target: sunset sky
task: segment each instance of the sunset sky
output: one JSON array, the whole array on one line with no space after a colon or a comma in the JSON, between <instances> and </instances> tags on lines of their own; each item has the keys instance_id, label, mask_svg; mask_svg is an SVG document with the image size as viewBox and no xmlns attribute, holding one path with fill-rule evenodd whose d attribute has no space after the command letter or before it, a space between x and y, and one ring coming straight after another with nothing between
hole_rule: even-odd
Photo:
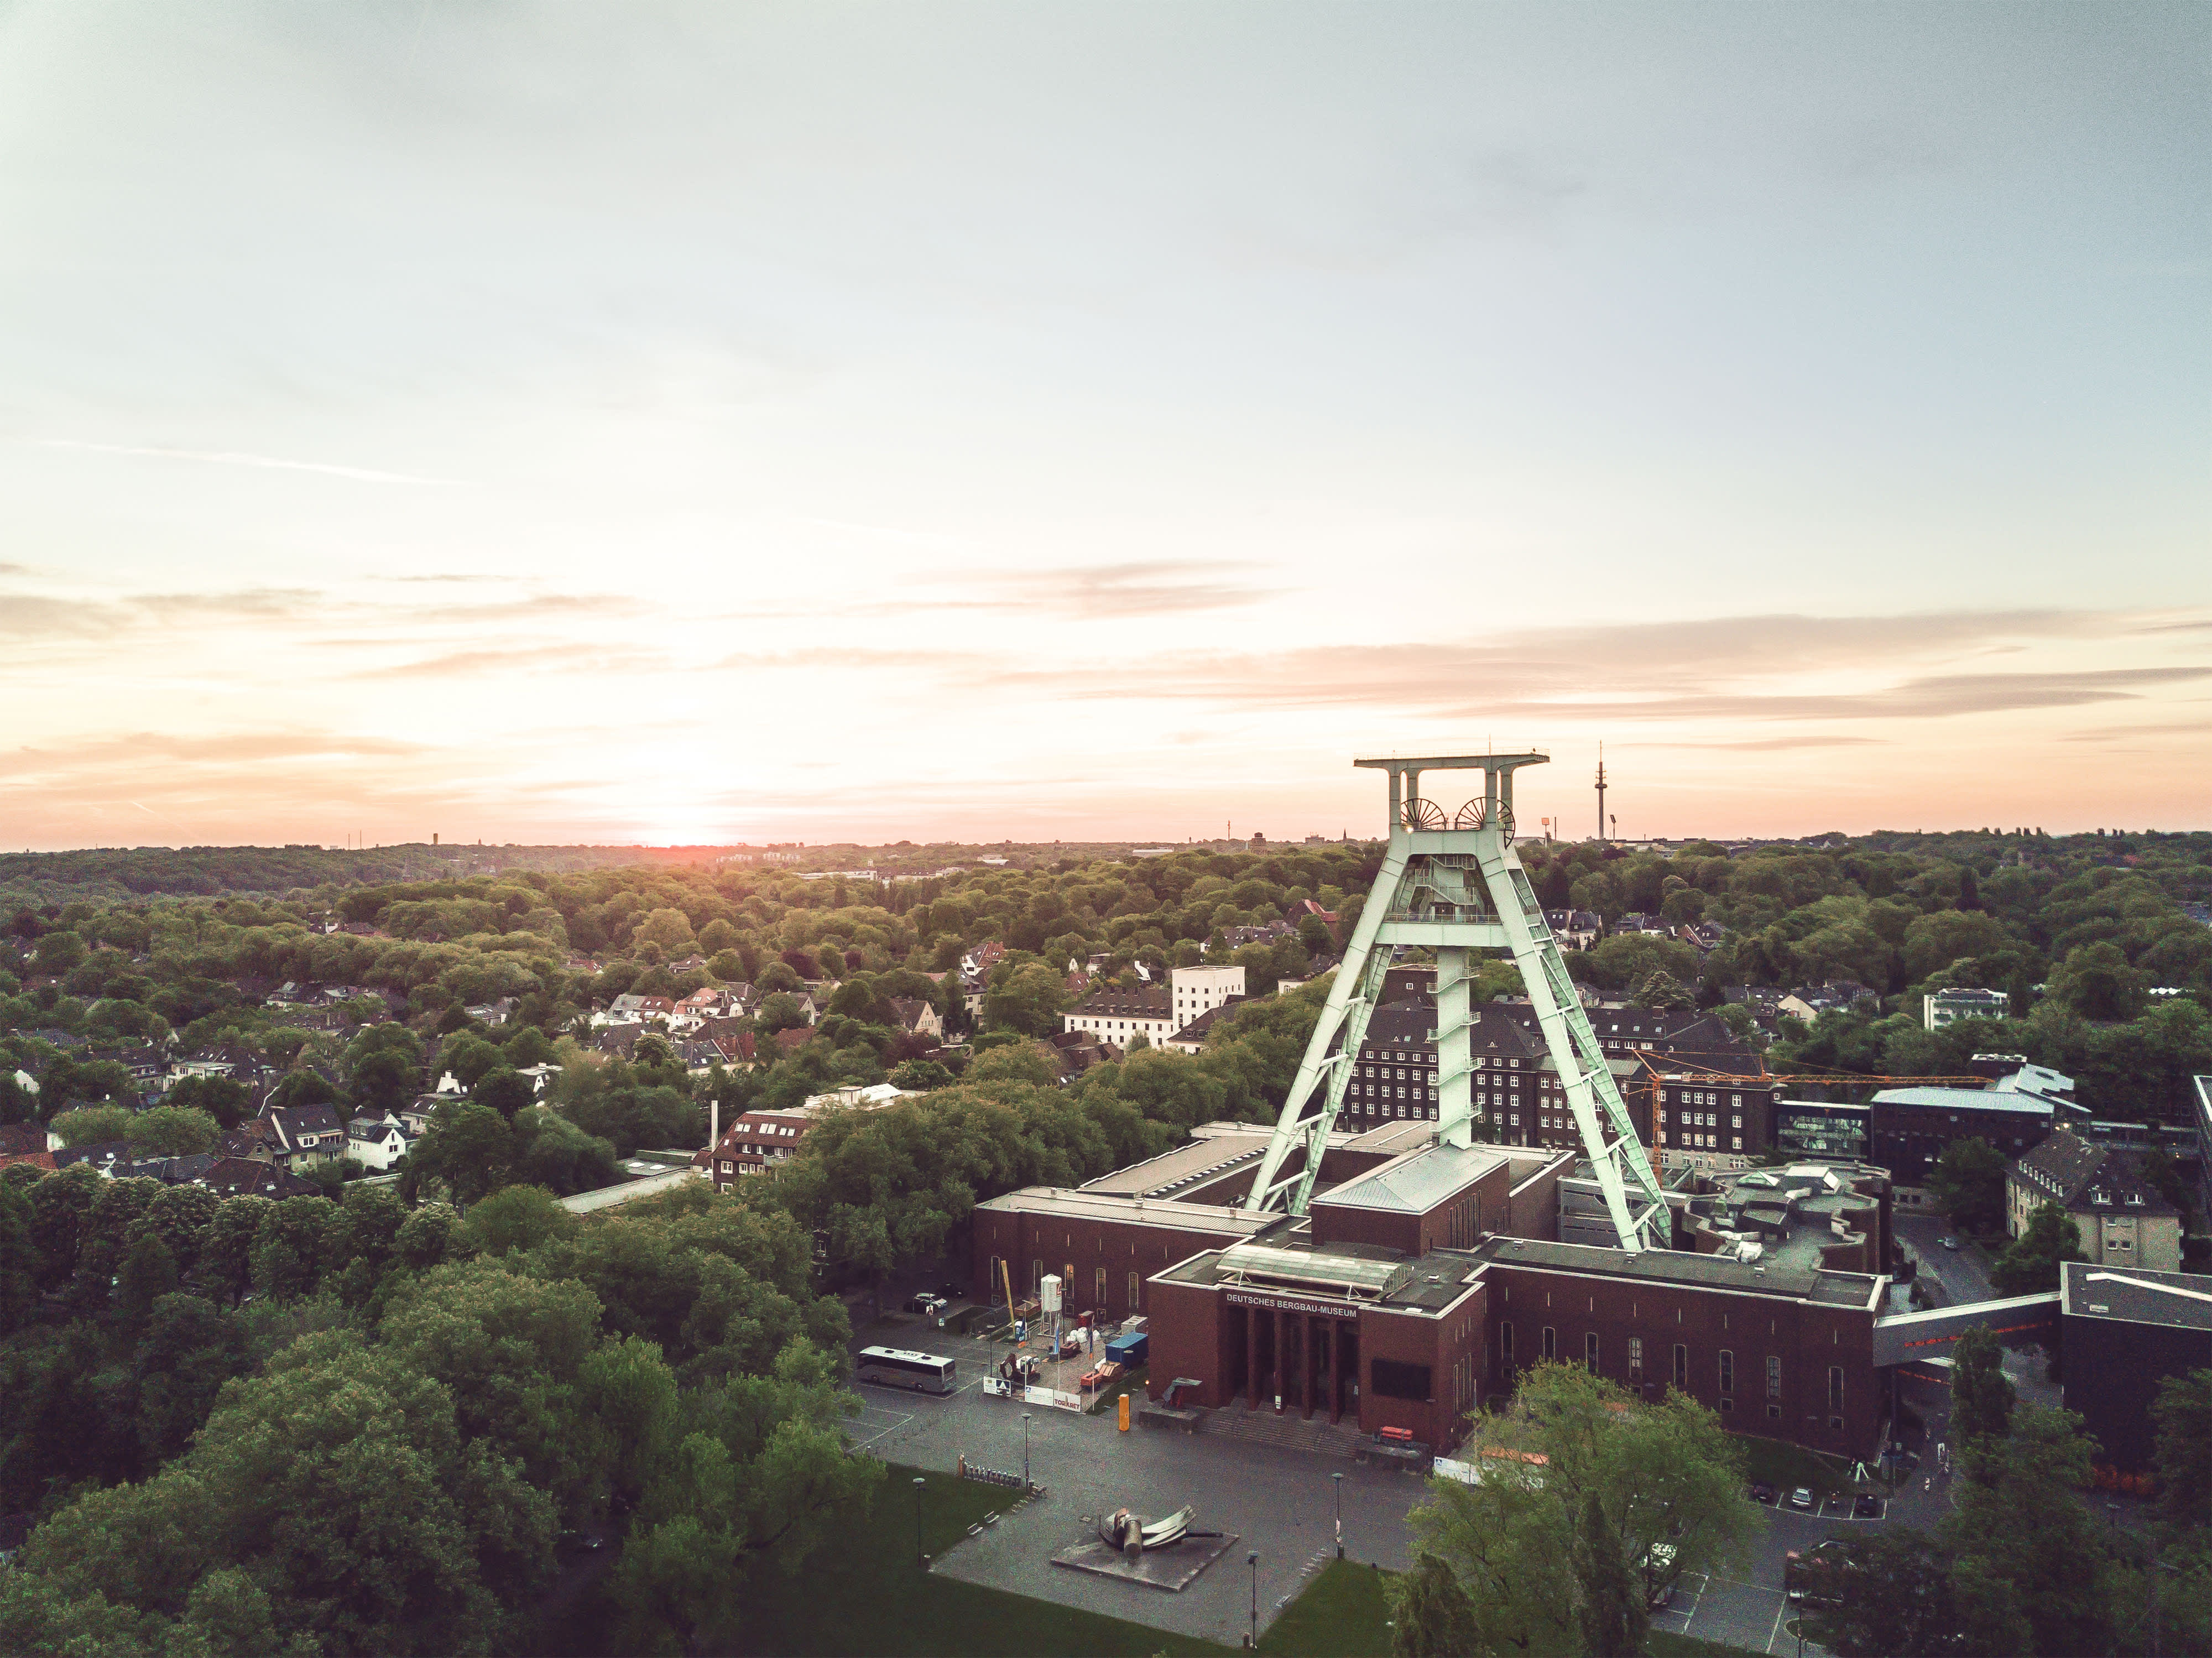
<instances>
[{"instance_id":1,"label":"sunset sky","mask_svg":"<svg viewBox=\"0 0 2212 1658\"><path fill-rule=\"evenodd\" d=\"M1066 839L1380 831L1380 783L1353 755L1547 748L1521 805L1589 834L1600 739L1626 835L1994 826L2205 828L2212 803L2212 10L2158 5L732 4L127 3L0 3L0 847L284 841Z\"/></svg>"}]
</instances>

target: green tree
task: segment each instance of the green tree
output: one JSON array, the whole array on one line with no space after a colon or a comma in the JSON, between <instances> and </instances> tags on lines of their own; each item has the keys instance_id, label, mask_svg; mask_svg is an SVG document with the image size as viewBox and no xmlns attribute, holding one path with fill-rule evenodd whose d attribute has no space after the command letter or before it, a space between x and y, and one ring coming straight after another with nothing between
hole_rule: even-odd
<instances>
[{"instance_id":1,"label":"green tree","mask_svg":"<svg viewBox=\"0 0 2212 1658\"><path fill-rule=\"evenodd\" d=\"M33 1212L29 1200L14 1187L0 1183L0 1339L19 1328L35 1310L38 1301L37 1270L39 1256L32 1235Z\"/></svg>"},{"instance_id":2,"label":"green tree","mask_svg":"<svg viewBox=\"0 0 2212 1658\"><path fill-rule=\"evenodd\" d=\"M554 1193L533 1185L509 1185L481 1199L469 1210L464 1226L465 1236L474 1249L483 1254L499 1255L514 1250L528 1251L548 1239L574 1228L575 1218L561 1206Z\"/></svg>"},{"instance_id":3,"label":"green tree","mask_svg":"<svg viewBox=\"0 0 2212 1658\"><path fill-rule=\"evenodd\" d=\"M2009 1438L1968 1440L1960 1452L1970 1473L1939 1533L1959 1560L1976 1564L1993 1580L2008 1584L2031 1631L2033 1650L2052 1655L2107 1651L2112 1610L2105 1536L2077 1493L2090 1484L2094 1444L2079 1433L2080 1417L2061 1411L2024 1407L2013 1413Z\"/></svg>"},{"instance_id":4,"label":"green tree","mask_svg":"<svg viewBox=\"0 0 2212 1658\"><path fill-rule=\"evenodd\" d=\"M2014 1389L2002 1369L2002 1347L1987 1327L1975 1326L1963 1333L1954 1345L1951 1425L1962 1447L1974 1442L2000 1443L2008 1436L2015 1401Z\"/></svg>"},{"instance_id":5,"label":"green tree","mask_svg":"<svg viewBox=\"0 0 2212 1658\"><path fill-rule=\"evenodd\" d=\"M2002 1222L2006 1161L1986 1140L1978 1136L1951 1140L1939 1157L1927 1182L1930 1193L1960 1228L1972 1231L1986 1230Z\"/></svg>"},{"instance_id":6,"label":"green tree","mask_svg":"<svg viewBox=\"0 0 2212 1658\"><path fill-rule=\"evenodd\" d=\"M984 996L983 1017L988 1028L1036 1036L1047 1035L1058 1027L1058 1017L1068 1004L1068 993L1062 975L1040 962L1028 962L1008 971L1002 966L994 975L994 986Z\"/></svg>"},{"instance_id":7,"label":"green tree","mask_svg":"<svg viewBox=\"0 0 2212 1658\"><path fill-rule=\"evenodd\" d=\"M1741 1499L1741 1455L1712 1412L1672 1390L1658 1403L1633 1402L1620 1388L1577 1366L1541 1363L1525 1374L1509 1409L1474 1413L1467 1459L1497 1473L1474 1485L1431 1479L1427 1503L1412 1512L1417 1556L1431 1555L1449 1570L1475 1615L1480 1650L1599 1641L1606 1650L1623 1650L1651 1601L1663 1597L1684 1573L1705 1573L1742 1556L1757 1528L1757 1516ZM1526 1452L1547 1459L1535 1478Z\"/></svg>"},{"instance_id":8,"label":"green tree","mask_svg":"<svg viewBox=\"0 0 2212 1658\"><path fill-rule=\"evenodd\" d=\"M149 1230L141 1236L124 1257L116 1288L116 1305L125 1329L135 1334L144 1329L157 1300L177 1291L179 1275L174 1258L159 1235Z\"/></svg>"},{"instance_id":9,"label":"green tree","mask_svg":"<svg viewBox=\"0 0 2212 1658\"><path fill-rule=\"evenodd\" d=\"M2014 1296L2055 1291L2059 1287L2061 1261L2084 1260L2077 1225L2057 1200L2046 1199L2036 1205L2020 1236L2003 1250L1994 1264L1991 1277L1994 1286L2003 1295Z\"/></svg>"},{"instance_id":10,"label":"green tree","mask_svg":"<svg viewBox=\"0 0 2212 1658\"><path fill-rule=\"evenodd\" d=\"M508 1123L493 1108L469 1101L453 1101L439 1106L429 1126L410 1152L402 1187L412 1193L426 1180L443 1181L457 1203L465 1206L495 1189L506 1179L514 1155L514 1135Z\"/></svg>"},{"instance_id":11,"label":"green tree","mask_svg":"<svg viewBox=\"0 0 2212 1658\"><path fill-rule=\"evenodd\" d=\"M1474 1609L1449 1567L1432 1555L1422 1555L1411 1570L1385 1579L1384 1592L1391 1610L1393 1658L1463 1658L1483 1651Z\"/></svg>"},{"instance_id":12,"label":"green tree","mask_svg":"<svg viewBox=\"0 0 2212 1658\"><path fill-rule=\"evenodd\" d=\"M507 1063L501 1050L473 1032L463 1032L449 1037L439 1050L438 1069L452 1074L464 1089L473 1089L480 1078Z\"/></svg>"},{"instance_id":13,"label":"green tree","mask_svg":"<svg viewBox=\"0 0 2212 1658\"><path fill-rule=\"evenodd\" d=\"M234 1129L252 1114L252 1092L243 1084L228 1077L204 1076L185 1078L174 1084L163 1097L166 1105L200 1111L212 1118L222 1129Z\"/></svg>"},{"instance_id":14,"label":"green tree","mask_svg":"<svg viewBox=\"0 0 2212 1658\"><path fill-rule=\"evenodd\" d=\"M2212 1527L2212 1369L2201 1369L2164 1379L2151 1408L2156 1430L2154 1455L2158 1475L2160 1509L2168 1522L2179 1527ZM4 1219L0 1219L0 1237L4 1236Z\"/></svg>"},{"instance_id":15,"label":"green tree","mask_svg":"<svg viewBox=\"0 0 2212 1658\"><path fill-rule=\"evenodd\" d=\"M672 957L689 949L694 941L691 925L683 912L673 908L654 908L633 931L633 944L657 944Z\"/></svg>"},{"instance_id":16,"label":"green tree","mask_svg":"<svg viewBox=\"0 0 2212 1658\"><path fill-rule=\"evenodd\" d=\"M2074 948L2048 979L2048 993L2051 999L2088 1020L2122 1021L2134 1018L2142 1011L2148 977L2130 965L2125 953L2115 943L2096 941Z\"/></svg>"},{"instance_id":17,"label":"green tree","mask_svg":"<svg viewBox=\"0 0 2212 1658\"><path fill-rule=\"evenodd\" d=\"M1577 1567L1582 1589L1577 1614L1586 1658L1637 1658L1644 1652L1649 1625L1649 1610L1644 1600L1639 1576L1631 1570L1597 1491L1585 1492L1583 1521L1577 1534Z\"/></svg>"},{"instance_id":18,"label":"green tree","mask_svg":"<svg viewBox=\"0 0 2212 1658\"><path fill-rule=\"evenodd\" d=\"M482 1075L471 1088L471 1097L476 1102L497 1110L503 1118L512 1121L519 1112L534 1103L535 1093L531 1082L509 1067L503 1065Z\"/></svg>"},{"instance_id":19,"label":"green tree","mask_svg":"<svg viewBox=\"0 0 2212 1658\"><path fill-rule=\"evenodd\" d=\"M165 1105L137 1114L127 1127L125 1136L140 1153L160 1157L186 1157L213 1151L223 1131L214 1117L199 1109Z\"/></svg>"},{"instance_id":20,"label":"green tree","mask_svg":"<svg viewBox=\"0 0 2212 1658\"><path fill-rule=\"evenodd\" d=\"M68 1148L125 1141L135 1115L125 1106L95 1105L63 1112L52 1118L48 1128Z\"/></svg>"}]
</instances>

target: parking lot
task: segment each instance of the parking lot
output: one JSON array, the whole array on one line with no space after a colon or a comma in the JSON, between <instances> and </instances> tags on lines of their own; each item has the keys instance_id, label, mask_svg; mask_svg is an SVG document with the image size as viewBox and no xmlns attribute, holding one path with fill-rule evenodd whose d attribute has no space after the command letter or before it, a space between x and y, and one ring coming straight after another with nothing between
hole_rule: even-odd
<instances>
[{"instance_id":1,"label":"parking lot","mask_svg":"<svg viewBox=\"0 0 2212 1658\"><path fill-rule=\"evenodd\" d=\"M861 1385L866 1406L854 1429L873 1455L950 1473L960 1460L1020 1475L1024 1472L1025 1412L1028 1469L1046 1494L1006 1515L935 1563L933 1569L961 1579L1236 1645L1246 1633L1255 1574L1262 1630L1303 1588L1310 1570L1334 1553L1334 1514L1340 1501L1347 1558L1395 1570L1411 1564L1410 1511L1426 1493L1420 1479L1330 1457L1213 1436L1117 1428L1110 1413L1093 1416L986 1395L981 1384L1006 1347L907 1317L863 1327L854 1344L890 1345L953 1357L958 1391L945 1398ZM1760 1508L1760 1537L1748 1561L1735 1572L1686 1580L1656 1626L1767 1654L1796 1653L1781 1584L1786 1553L1879 1521L1851 1520L1848 1503L1817 1515ZM1054 1550L1088 1537L1096 1517L1126 1505L1154 1518L1195 1503L1194 1528L1236 1533L1237 1544L1188 1588L1176 1594L1067 1570L1048 1564Z\"/></svg>"}]
</instances>

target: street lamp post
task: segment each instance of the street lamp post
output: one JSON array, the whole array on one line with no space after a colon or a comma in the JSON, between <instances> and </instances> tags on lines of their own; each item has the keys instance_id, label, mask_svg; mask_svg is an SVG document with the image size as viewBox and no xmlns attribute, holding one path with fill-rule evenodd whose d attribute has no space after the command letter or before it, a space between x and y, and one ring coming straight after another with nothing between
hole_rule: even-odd
<instances>
[{"instance_id":1,"label":"street lamp post","mask_svg":"<svg viewBox=\"0 0 2212 1658\"><path fill-rule=\"evenodd\" d=\"M1343 1473L1338 1472L1332 1475L1334 1495L1334 1527L1337 1559L1345 1558L1345 1551L1341 1517L1341 1496Z\"/></svg>"},{"instance_id":2,"label":"street lamp post","mask_svg":"<svg viewBox=\"0 0 2212 1658\"><path fill-rule=\"evenodd\" d=\"M1030 1487L1030 1425L1032 1414L1025 1412L1021 1415L1024 1429L1024 1486L1025 1491Z\"/></svg>"},{"instance_id":3,"label":"street lamp post","mask_svg":"<svg viewBox=\"0 0 2212 1658\"><path fill-rule=\"evenodd\" d=\"M918 1568L926 1568L927 1558L922 1550L922 1493L926 1481L923 1477L918 1476L912 1480L916 1499L916 1563Z\"/></svg>"},{"instance_id":4,"label":"street lamp post","mask_svg":"<svg viewBox=\"0 0 2212 1658\"><path fill-rule=\"evenodd\" d=\"M1256 1624L1257 1605L1256 1568L1260 1558L1256 1552L1248 1553L1248 1564L1251 1572L1251 1594L1250 1626L1247 1644L1249 1649L1256 1649Z\"/></svg>"}]
</instances>

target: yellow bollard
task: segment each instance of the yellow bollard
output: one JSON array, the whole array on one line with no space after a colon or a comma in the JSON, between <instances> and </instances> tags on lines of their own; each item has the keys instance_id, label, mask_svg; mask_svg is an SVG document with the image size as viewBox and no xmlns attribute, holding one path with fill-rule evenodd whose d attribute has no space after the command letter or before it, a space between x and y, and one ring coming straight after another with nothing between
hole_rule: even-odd
<instances>
[{"instance_id":1,"label":"yellow bollard","mask_svg":"<svg viewBox=\"0 0 2212 1658\"><path fill-rule=\"evenodd\" d=\"M1130 1429L1130 1397L1125 1393L1120 1396L1118 1403L1118 1429L1126 1433Z\"/></svg>"}]
</instances>

